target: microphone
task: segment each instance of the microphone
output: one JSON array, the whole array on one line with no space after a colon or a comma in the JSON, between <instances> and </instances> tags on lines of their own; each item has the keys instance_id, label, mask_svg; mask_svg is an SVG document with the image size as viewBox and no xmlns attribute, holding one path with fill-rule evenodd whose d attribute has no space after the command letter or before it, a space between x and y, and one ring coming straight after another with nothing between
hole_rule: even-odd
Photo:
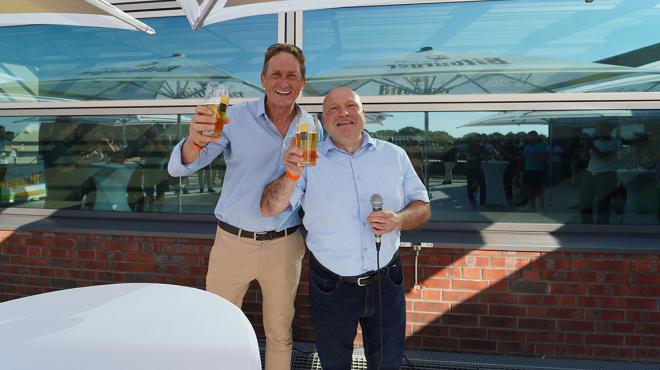
<instances>
[{"instance_id":1,"label":"microphone","mask_svg":"<svg viewBox=\"0 0 660 370\"><path fill-rule=\"evenodd\" d=\"M379 194L375 193L377 194L372 194L370 201L374 212L380 211L382 210L383 202L383 197ZM379 234L375 234L375 238L377 251L381 250L380 249L381 243L381 235Z\"/></svg>"}]
</instances>

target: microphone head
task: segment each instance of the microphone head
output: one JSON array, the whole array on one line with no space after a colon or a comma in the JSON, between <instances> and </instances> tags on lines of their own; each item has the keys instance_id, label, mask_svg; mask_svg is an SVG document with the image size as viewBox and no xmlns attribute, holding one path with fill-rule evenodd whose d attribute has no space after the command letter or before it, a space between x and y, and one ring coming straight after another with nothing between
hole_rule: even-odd
<instances>
[{"instance_id":1,"label":"microphone head","mask_svg":"<svg viewBox=\"0 0 660 370\"><path fill-rule=\"evenodd\" d=\"M383 202L383 197L379 194L375 193L377 194L372 194L371 198L370 199L371 204L374 211L378 211L382 210Z\"/></svg>"}]
</instances>

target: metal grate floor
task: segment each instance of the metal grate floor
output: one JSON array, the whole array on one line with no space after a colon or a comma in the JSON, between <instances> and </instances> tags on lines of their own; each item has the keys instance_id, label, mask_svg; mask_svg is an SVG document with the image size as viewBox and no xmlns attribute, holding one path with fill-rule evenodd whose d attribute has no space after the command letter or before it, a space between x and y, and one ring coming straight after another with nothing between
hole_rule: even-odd
<instances>
[{"instance_id":1,"label":"metal grate floor","mask_svg":"<svg viewBox=\"0 0 660 370\"><path fill-rule=\"evenodd\" d=\"M492 355L422 351L405 351L401 370L660 370L660 364L629 362L588 360ZM292 370L322 370L322 369L314 343L300 342L294 342L292 360ZM353 362L351 370L367 370L366 360L362 348L355 348L353 355ZM265 341L262 337L258 339L261 353L262 365L264 360L264 347Z\"/></svg>"}]
</instances>

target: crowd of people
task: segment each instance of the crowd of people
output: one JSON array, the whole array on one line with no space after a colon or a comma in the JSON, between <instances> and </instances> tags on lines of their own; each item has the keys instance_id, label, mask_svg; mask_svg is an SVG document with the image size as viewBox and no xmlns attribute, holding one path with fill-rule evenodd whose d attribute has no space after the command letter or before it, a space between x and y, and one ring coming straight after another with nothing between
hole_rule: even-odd
<instances>
[{"instance_id":1,"label":"crowd of people","mask_svg":"<svg viewBox=\"0 0 660 370\"><path fill-rule=\"evenodd\" d=\"M456 146L451 140L440 152L444 170L442 185L455 183L457 167L461 170L459 176L465 178L467 199L475 208L488 203L487 192L489 186L484 168L490 162L506 163L501 180L508 208L533 211L545 210L546 192L554 186L573 193L578 203L570 208L579 209L582 223L609 223L611 214L622 214L627 195L626 185L620 174L630 168L655 172L658 160L658 126L650 126L646 134L635 133L630 140L622 140L614 135L616 126L609 121L597 121L589 130L575 129L583 132L572 137L550 140L533 130L525 134L510 134L494 139L482 134L470 134ZM658 187L652 181L641 185L648 188Z\"/></svg>"}]
</instances>

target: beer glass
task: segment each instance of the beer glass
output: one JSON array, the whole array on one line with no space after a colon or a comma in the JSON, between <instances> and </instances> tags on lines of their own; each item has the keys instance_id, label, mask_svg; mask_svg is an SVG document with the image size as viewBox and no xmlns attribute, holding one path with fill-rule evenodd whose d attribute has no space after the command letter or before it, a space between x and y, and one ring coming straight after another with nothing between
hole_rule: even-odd
<instances>
[{"instance_id":1,"label":"beer glass","mask_svg":"<svg viewBox=\"0 0 660 370\"><path fill-rule=\"evenodd\" d=\"M204 98L204 105L213 112L213 114L216 119L214 131L203 131L202 134L209 137L219 138L222 133L225 120L229 97L229 90L228 86L221 83L212 82L207 85Z\"/></svg>"},{"instance_id":2,"label":"beer glass","mask_svg":"<svg viewBox=\"0 0 660 370\"><path fill-rule=\"evenodd\" d=\"M319 137L319 133L321 130L321 124L315 115L309 114L303 114L299 120L295 140L296 146L304 152L302 154L303 160L298 166L312 166L316 165L317 157L318 157L317 148Z\"/></svg>"}]
</instances>

